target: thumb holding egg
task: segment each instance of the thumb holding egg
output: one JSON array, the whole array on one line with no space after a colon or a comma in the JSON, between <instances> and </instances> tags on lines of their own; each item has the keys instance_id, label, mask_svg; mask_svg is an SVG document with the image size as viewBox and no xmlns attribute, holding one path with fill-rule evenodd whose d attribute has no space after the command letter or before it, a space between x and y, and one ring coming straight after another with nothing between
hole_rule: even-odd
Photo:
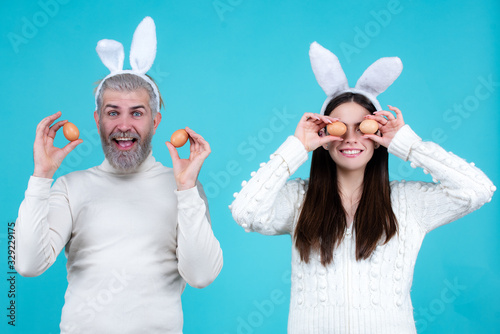
<instances>
[{"instance_id":1,"label":"thumb holding egg","mask_svg":"<svg viewBox=\"0 0 500 334\"><path fill-rule=\"evenodd\" d=\"M369 138L375 142L387 148L388 148L392 140L401 127L405 125L402 113L398 108L389 105L388 107L392 112L383 110L377 111L372 115L365 116L365 119L374 120L378 122L380 134L365 134L364 137Z\"/></svg>"},{"instance_id":2,"label":"thumb holding egg","mask_svg":"<svg viewBox=\"0 0 500 334\"><path fill-rule=\"evenodd\" d=\"M204 161L211 152L210 146L203 137L186 126L185 131L188 135L190 143L190 154L188 159L182 159L180 158L176 148L172 142L176 142L176 138L171 138L170 142L166 141L166 145L171 155L175 179L177 184L178 190L185 190L195 186L200 171Z\"/></svg>"},{"instance_id":3,"label":"thumb holding egg","mask_svg":"<svg viewBox=\"0 0 500 334\"><path fill-rule=\"evenodd\" d=\"M72 141L62 148L55 147L53 143L57 132L68 122L66 121L59 121L52 125L55 120L61 116L61 112L60 111L43 119L37 126L35 140L33 148L34 164L34 171L33 175L37 177L48 178L52 178L64 159L75 147L83 142L83 140L79 139Z\"/></svg>"},{"instance_id":4,"label":"thumb holding egg","mask_svg":"<svg viewBox=\"0 0 500 334\"><path fill-rule=\"evenodd\" d=\"M313 151L319 147L326 145L330 142L334 141L343 140L341 137L330 135L326 135L325 128L331 124L334 126L337 125L341 125L338 118L307 112L302 116L297 125L294 135L296 137L301 141L305 149L309 152ZM341 132L334 131L338 134ZM330 128L330 132L334 129Z\"/></svg>"}]
</instances>

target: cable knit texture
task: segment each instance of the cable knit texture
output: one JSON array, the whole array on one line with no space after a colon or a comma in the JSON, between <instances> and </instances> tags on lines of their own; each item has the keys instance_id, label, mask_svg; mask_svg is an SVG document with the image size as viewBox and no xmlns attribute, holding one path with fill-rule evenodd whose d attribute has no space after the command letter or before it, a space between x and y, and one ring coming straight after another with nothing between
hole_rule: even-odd
<instances>
[{"instance_id":1,"label":"cable knit texture","mask_svg":"<svg viewBox=\"0 0 500 334\"><path fill-rule=\"evenodd\" d=\"M321 265L319 253L312 253L309 263L301 262L298 250L292 247L291 299L288 326L288 333L312 334L329 333L370 333L393 334L416 333L410 294L415 262L425 234L435 228L455 220L477 209L491 199L495 188L491 182L480 170L432 142L424 142L406 125L396 134L389 147L388 151L404 160L411 160L412 167L421 167L434 178L434 183L418 182L391 182L391 203L399 225L399 232L386 245L380 243L368 260L355 261L355 231L346 228L344 240L334 252L333 262L325 267ZM231 205L233 217L245 230L258 232L266 235L293 234L300 212L308 184L307 180L287 180L309 156L299 139L291 135L271 157L244 186Z\"/></svg>"}]
</instances>

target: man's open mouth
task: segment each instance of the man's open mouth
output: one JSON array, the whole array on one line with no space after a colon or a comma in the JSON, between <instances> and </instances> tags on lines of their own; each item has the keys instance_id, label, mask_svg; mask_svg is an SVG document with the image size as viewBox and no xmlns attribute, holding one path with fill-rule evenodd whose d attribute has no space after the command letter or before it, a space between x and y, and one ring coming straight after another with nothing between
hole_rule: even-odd
<instances>
[{"instance_id":1,"label":"man's open mouth","mask_svg":"<svg viewBox=\"0 0 500 334\"><path fill-rule=\"evenodd\" d=\"M138 139L131 137L117 137L112 139L117 145L120 149L130 149Z\"/></svg>"}]
</instances>

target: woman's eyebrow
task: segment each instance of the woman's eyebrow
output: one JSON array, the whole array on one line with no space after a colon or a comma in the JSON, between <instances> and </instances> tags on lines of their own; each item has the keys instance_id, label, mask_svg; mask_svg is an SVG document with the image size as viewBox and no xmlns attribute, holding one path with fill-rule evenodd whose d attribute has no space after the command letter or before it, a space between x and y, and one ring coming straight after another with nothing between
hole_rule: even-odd
<instances>
[{"instance_id":1,"label":"woman's eyebrow","mask_svg":"<svg viewBox=\"0 0 500 334\"><path fill-rule=\"evenodd\" d=\"M352 123L349 123L343 122L344 124L349 125L359 126L362 122L363 121L359 122L350 124Z\"/></svg>"}]
</instances>

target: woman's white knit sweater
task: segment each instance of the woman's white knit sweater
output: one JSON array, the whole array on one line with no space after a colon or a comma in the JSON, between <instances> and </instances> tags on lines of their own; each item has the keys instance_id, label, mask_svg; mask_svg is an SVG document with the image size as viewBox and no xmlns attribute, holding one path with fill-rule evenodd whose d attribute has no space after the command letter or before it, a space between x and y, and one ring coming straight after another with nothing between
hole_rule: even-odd
<instances>
[{"instance_id":1,"label":"woman's white knit sweater","mask_svg":"<svg viewBox=\"0 0 500 334\"><path fill-rule=\"evenodd\" d=\"M398 131L388 148L389 152L403 159L412 161L412 167L421 167L433 176L434 183L416 182L391 182L391 197L392 207L399 223L399 232L386 244L380 244L367 260L355 261L355 231L347 229L342 243L335 249L332 264L321 266L319 253L313 253L308 263L301 262L297 248L292 247L292 262L291 293L288 333L374 333L393 334L416 333L410 296L414 267L425 234L435 228L455 220L477 209L490 200L495 190L494 184L480 170L432 142L424 142L406 125ZM300 212L308 182L303 180L286 181L309 156L303 145L296 137L291 136L252 177L248 183L244 181L240 193L235 195L231 208L234 219L247 231L255 231L265 235L293 234Z\"/></svg>"}]
</instances>

